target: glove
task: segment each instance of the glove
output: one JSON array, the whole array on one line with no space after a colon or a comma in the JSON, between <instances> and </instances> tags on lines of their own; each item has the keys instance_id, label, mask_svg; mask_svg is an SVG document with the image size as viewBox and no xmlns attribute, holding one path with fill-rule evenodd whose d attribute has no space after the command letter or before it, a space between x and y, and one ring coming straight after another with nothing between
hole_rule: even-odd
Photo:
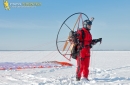
<instances>
[{"instance_id":1,"label":"glove","mask_svg":"<svg viewBox=\"0 0 130 85\"><path fill-rule=\"evenodd\" d=\"M100 42L101 45L102 39L103 38L98 38L100 39L93 39L91 43L93 45L94 45L99 42Z\"/></svg>"}]
</instances>

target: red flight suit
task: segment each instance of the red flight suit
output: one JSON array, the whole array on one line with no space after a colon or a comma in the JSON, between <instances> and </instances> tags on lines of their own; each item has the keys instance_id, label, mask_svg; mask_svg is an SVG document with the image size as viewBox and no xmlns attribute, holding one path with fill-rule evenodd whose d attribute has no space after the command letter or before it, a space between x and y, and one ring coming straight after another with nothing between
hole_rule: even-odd
<instances>
[{"instance_id":1,"label":"red flight suit","mask_svg":"<svg viewBox=\"0 0 130 85\"><path fill-rule=\"evenodd\" d=\"M76 77L81 78L83 72L83 77L88 78L89 73L89 69L90 55L90 44L92 41L92 36L90 32L88 32L90 31L84 28L82 28L82 29L77 31L77 32L79 35L79 37L78 38L80 42L83 42L82 45L83 43L83 46L81 50L80 51L79 55L76 60L77 60L77 64ZM81 30L85 31L84 32L84 39L83 39Z\"/></svg>"}]
</instances>

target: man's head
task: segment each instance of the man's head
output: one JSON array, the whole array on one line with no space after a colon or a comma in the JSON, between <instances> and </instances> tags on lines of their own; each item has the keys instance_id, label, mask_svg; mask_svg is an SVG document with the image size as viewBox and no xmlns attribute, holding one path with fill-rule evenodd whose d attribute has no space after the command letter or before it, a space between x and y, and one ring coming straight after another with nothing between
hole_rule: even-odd
<instances>
[{"instance_id":1,"label":"man's head","mask_svg":"<svg viewBox=\"0 0 130 85\"><path fill-rule=\"evenodd\" d=\"M91 26L94 19L94 17L91 17L90 20L85 20L83 23L83 27L89 30L91 30Z\"/></svg>"},{"instance_id":2,"label":"man's head","mask_svg":"<svg viewBox=\"0 0 130 85\"><path fill-rule=\"evenodd\" d=\"M83 27L89 30L91 30L91 28L92 22L89 20L85 20L83 23Z\"/></svg>"}]
</instances>

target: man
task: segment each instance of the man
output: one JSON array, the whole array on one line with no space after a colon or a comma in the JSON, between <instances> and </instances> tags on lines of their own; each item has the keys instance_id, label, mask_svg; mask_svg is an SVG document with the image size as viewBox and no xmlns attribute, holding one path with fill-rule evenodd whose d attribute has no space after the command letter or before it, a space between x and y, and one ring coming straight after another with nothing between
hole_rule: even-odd
<instances>
[{"instance_id":1,"label":"man","mask_svg":"<svg viewBox=\"0 0 130 85\"><path fill-rule=\"evenodd\" d=\"M89 68L90 56L90 47L92 40L92 36L90 32L92 23L90 20L85 20L83 24L83 28L82 29L77 31L77 34L79 34L78 38L80 43L81 48L79 54L79 55L76 60L77 60L77 64L78 68L77 66L76 76L76 80L79 81L81 77L83 71L83 77L88 80L89 69L87 68Z\"/></svg>"},{"instance_id":2,"label":"man","mask_svg":"<svg viewBox=\"0 0 130 85\"><path fill-rule=\"evenodd\" d=\"M71 36L72 40L70 41L73 41L75 45L74 46L72 50L72 58L74 57L77 61L77 65L76 76L76 80L79 81L80 81L82 74L84 78L84 79L88 80L89 71L90 55L90 50L92 47L93 44L94 46L97 42L101 42L102 39L101 38L97 39L93 39L92 41L92 36L90 32L91 28L92 22L94 18L90 19L92 20L85 20L83 23L83 28L80 29L75 32L72 32L70 33L72 37Z\"/></svg>"}]
</instances>

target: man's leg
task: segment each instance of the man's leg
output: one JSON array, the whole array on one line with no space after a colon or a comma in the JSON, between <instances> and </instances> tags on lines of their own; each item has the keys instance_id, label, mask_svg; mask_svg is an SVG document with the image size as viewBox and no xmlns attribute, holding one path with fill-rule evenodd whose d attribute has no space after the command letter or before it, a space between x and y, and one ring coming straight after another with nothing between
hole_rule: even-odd
<instances>
[{"instance_id":1,"label":"man's leg","mask_svg":"<svg viewBox=\"0 0 130 85\"><path fill-rule=\"evenodd\" d=\"M85 50L86 49L82 49L80 52L79 56L77 58L77 67L76 78L79 78L80 79L83 71L83 67L85 63L84 64L85 53L86 55Z\"/></svg>"},{"instance_id":2,"label":"man's leg","mask_svg":"<svg viewBox=\"0 0 130 85\"><path fill-rule=\"evenodd\" d=\"M87 78L88 80L89 70L90 57L86 57L84 60L84 64L85 63L83 67L83 77Z\"/></svg>"},{"instance_id":3,"label":"man's leg","mask_svg":"<svg viewBox=\"0 0 130 85\"><path fill-rule=\"evenodd\" d=\"M78 56L77 58L77 66L76 75L76 79L77 81L80 80L83 69L82 62L80 58Z\"/></svg>"}]
</instances>

